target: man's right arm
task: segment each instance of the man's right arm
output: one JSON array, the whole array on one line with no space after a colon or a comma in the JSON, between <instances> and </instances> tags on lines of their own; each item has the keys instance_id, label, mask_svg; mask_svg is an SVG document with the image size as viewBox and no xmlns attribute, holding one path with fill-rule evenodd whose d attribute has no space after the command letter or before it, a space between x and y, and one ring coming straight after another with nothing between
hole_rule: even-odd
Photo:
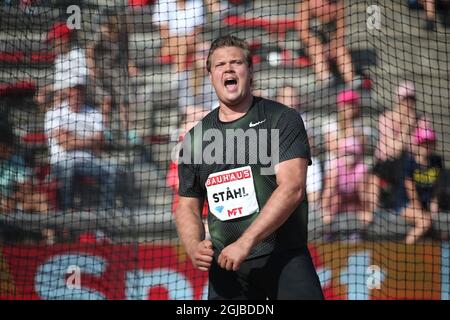
<instances>
[{"instance_id":1,"label":"man's right arm","mask_svg":"<svg viewBox=\"0 0 450 320\"><path fill-rule=\"evenodd\" d=\"M180 196L179 202L175 216L176 225L179 237L182 242L187 253L191 259L194 266L195 267L202 271L208 271L213 258L212 242L208 240L204 240L205 236L205 232L201 217L203 202L201 198L185 197Z\"/></svg>"}]
</instances>

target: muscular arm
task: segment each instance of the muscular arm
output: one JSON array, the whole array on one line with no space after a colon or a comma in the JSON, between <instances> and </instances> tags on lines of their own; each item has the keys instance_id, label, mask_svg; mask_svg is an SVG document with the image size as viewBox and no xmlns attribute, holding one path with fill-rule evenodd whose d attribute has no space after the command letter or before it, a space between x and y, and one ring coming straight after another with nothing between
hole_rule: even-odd
<instances>
[{"instance_id":1,"label":"muscular arm","mask_svg":"<svg viewBox=\"0 0 450 320\"><path fill-rule=\"evenodd\" d=\"M252 247L267 237L279 228L289 217L298 206L303 199L305 194L306 177L308 160L303 158L296 158L280 163L278 166L276 176L278 186L273 193L262 210L259 216L243 234L241 237L243 241L251 243Z\"/></svg>"},{"instance_id":2,"label":"muscular arm","mask_svg":"<svg viewBox=\"0 0 450 320\"><path fill-rule=\"evenodd\" d=\"M248 255L253 247L278 229L289 217L302 200L305 194L305 189L308 160L303 158L296 158L279 163L276 169L276 177L278 186L273 193L261 211L260 214L250 226L237 241L225 248L219 256L218 262L221 267L230 270L237 270L242 262Z\"/></svg>"},{"instance_id":3,"label":"muscular arm","mask_svg":"<svg viewBox=\"0 0 450 320\"><path fill-rule=\"evenodd\" d=\"M212 244L209 240L204 240L205 236L204 226L201 219L201 214L203 203L200 198L180 197L179 202L175 216L176 225L179 237L187 253L191 259L195 267L202 271L207 271L211 263L213 255Z\"/></svg>"}]
</instances>

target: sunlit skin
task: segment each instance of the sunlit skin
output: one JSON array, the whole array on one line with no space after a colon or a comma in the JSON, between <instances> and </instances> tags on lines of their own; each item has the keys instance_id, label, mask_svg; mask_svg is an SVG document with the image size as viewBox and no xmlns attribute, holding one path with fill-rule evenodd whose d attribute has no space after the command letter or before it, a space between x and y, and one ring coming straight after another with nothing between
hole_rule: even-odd
<instances>
[{"instance_id":1,"label":"sunlit skin","mask_svg":"<svg viewBox=\"0 0 450 320\"><path fill-rule=\"evenodd\" d=\"M211 70L209 75L212 83L215 89L220 102L220 107L219 116L222 121L231 121L245 114L251 105L252 97L251 90L252 74L253 70L248 65L245 58L244 53L239 47L223 47L215 50L211 57Z\"/></svg>"},{"instance_id":2,"label":"sunlit skin","mask_svg":"<svg viewBox=\"0 0 450 320\"><path fill-rule=\"evenodd\" d=\"M301 2L297 9L297 23L296 27L299 33L300 39L306 46L309 54L312 60L314 69L317 76L318 80L322 81L326 80L332 75L328 64L329 59L336 59L337 65L346 83L351 82L355 77L351 57L345 46L345 18L344 1L333 2L325 0L311 0ZM331 35L329 44L322 44L320 40L312 33L309 28L310 20L314 18L319 18L320 22L325 24L336 20L336 32Z\"/></svg>"}]
</instances>

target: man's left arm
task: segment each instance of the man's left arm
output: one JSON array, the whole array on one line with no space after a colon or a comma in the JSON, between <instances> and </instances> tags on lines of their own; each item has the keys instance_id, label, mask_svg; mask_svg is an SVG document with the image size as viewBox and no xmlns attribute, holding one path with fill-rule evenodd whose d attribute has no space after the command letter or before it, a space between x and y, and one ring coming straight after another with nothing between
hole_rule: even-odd
<instances>
[{"instance_id":1,"label":"man's left arm","mask_svg":"<svg viewBox=\"0 0 450 320\"><path fill-rule=\"evenodd\" d=\"M303 158L295 158L282 162L276 166L276 178L278 186L272 194L263 208L260 214L250 226L237 241L223 249L218 259L219 266L228 270L238 270L241 264L247 257L254 246L274 232L281 226L282 226L292 213L299 205L305 196L305 189L307 168L309 159Z\"/></svg>"}]
</instances>

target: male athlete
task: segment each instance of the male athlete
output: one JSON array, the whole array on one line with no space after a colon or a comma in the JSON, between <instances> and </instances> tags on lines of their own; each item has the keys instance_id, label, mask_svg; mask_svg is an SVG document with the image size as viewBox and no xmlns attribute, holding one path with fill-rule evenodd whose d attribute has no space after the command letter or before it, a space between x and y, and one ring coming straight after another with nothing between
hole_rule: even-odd
<instances>
[{"instance_id":1,"label":"male athlete","mask_svg":"<svg viewBox=\"0 0 450 320\"><path fill-rule=\"evenodd\" d=\"M296 111L276 102L251 95L252 72L252 59L247 42L232 36L226 36L213 41L207 60L207 69L221 106L210 113L186 135L180 155L179 168L179 204L176 214L176 223L180 238L195 267L203 271L209 271L209 299L323 299L322 290L307 247L307 203L305 195L305 183L310 154L307 136L302 119ZM209 203L208 222L211 241L205 239L201 213L205 198ZM263 155L271 154L271 159L276 163L268 163ZM230 141L227 137L235 132L235 139ZM269 170L272 164L275 170Z\"/></svg>"}]
</instances>

